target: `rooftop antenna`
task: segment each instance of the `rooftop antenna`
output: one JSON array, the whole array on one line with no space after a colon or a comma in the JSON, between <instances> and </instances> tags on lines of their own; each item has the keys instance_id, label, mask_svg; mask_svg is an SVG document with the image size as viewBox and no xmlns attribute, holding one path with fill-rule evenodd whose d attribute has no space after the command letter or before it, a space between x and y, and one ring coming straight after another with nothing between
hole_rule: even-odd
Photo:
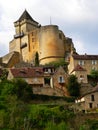
<instances>
[{"instance_id":1,"label":"rooftop antenna","mask_svg":"<svg viewBox=\"0 0 98 130\"><path fill-rule=\"evenodd\" d=\"M50 17L50 26L52 24L51 15Z\"/></svg>"}]
</instances>

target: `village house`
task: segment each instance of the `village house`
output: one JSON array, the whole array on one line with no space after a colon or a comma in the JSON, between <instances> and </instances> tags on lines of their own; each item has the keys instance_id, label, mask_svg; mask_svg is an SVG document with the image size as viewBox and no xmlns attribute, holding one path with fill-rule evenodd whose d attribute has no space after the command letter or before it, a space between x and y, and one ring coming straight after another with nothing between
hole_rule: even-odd
<instances>
[{"instance_id":1,"label":"village house","mask_svg":"<svg viewBox=\"0 0 98 130\"><path fill-rule=\"evenodd\" d=\"M54 67L49 67L45 66L47 67L40 67L24 68L13 68L9 69L8 80L12 80L14 78L21 78L25 80L30 86L31 84L32 90L33 88L33 93L38 94L50 95L63 96L68 96L68 93L66 88L67 82L67 75L62 67L58 68L55 72Z\"/></svg>"},{"instance_id":2,"label":"village house","mask_svg":"<svg viewBox=\"0 0 98 130\"><path fill-rule=\"evenodd\" d=\"M70 57L68 68L68 73L71 74L75 74L77 77L79 82L87 83L88 82L87 77L88 74L90 74L91 70L98 70L98 55L90 55L84 54L86 55L81 55L74 53L76 54L72 54Z\"/></svg>"},{"instance_id":3,"label":"village house","mask_svg":"<svg viewBox=\"0 0 98 130\"><path fill-rule=\"evenodd\" d=\"M97 86L92 88L92 90L90 90L90 91L86 93L75 101L76 104L79 105L79 109L81 110L85 110L84 111L95 109L98 108L98 83Z\"/></svg>"},{"instance_id":4,"label":"village house","mask_svg":"<svg viewBox=\"0 0 98 130\"><path fill-rule=\"evenodd\" d=\"M79 83L88 83L87 74L86 68L85 70L81 65L80 67L79 63L73 70L70 74L74 74L76 76Z\"/></svg>"},{"instance_id":5,"label":"village house","mask_svg":"<svg viewBox=\"0 0 98 130\"><path fill-rule=\"evenodd\" d=\"M59 66L61 67L57 68L57 69L52 77L53 87L58 89L59 90L63 90L61 91L65 94L62 95L67 96L69 96L69 94L67 90L68 80L68 75L63 68L64 67Z\"/></svg>"},{"instance_id":6,"label":"village house","mask_svg":"<svg viewBox=\"0 0 98 130\"><path fill-rule=\"evenodd\" d=\"M82 55L76 54L72 54L70 57L69 66L68 67L69 71L69 75L73 70L77 65L78 65L82 66L85 70L86 68L87 74L90 74L91 70L98 70L98 55L86 55L88 54Z\"/></svg>"}]
</instances>

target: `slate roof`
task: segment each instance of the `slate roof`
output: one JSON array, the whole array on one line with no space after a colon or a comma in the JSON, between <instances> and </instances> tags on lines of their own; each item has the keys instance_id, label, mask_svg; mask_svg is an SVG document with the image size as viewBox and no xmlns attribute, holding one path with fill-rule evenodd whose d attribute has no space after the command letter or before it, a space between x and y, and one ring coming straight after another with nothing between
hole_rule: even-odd
<instances>
[{"instance_id":1,"label":"slate roof","mask_svg":"<svg viewBox=\"0 0 98 130\"><path fill-rule=\"evenodd\" d=\"M25 78L38 77L42 77L44 75L43 70L42 68L14 68L10 69L10 70L14 78Z\"/></svg>"},{"instance_id":2,"label":"slate roof","mask_svg":"<svg viewBox=\"0 0 98 130\"><path fill-rule=\"evenodd\" d=\"M81 60L98 60L98 55L86 55L88 54L82 55L74 54L72 55L74 59Z\"/></svg>"},{"instance_id":3,"label":"slate roof","mask_svg":"<svg viewBox=\"0 0 98 130\"><path fill-rule=\"evenodd\" d=\"M94 88L90 89L91 90L87 92L77 99L80 99L85 96L89 94L94 94L92 93L98 92L98 83Z\"/></svg>"},{"instance_id":4,"label":"slate roof","mask_svg":"<svg viewBox=\"0 0 98 130\"><path fill-rule=\"evenodd\" d=\"M27 11L28 10L25 10L18 20L15 22L18 22L19 20L19 22L25 19L33 21L37 23L39 23L35 21L30 15Z\"/></svg>"}]
</instances>

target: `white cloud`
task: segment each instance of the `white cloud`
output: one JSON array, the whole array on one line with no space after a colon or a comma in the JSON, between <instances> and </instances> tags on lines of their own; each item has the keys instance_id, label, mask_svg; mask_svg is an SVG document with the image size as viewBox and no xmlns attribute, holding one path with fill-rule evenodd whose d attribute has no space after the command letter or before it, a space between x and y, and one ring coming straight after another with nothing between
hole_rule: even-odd
<instances>
[{"instance_id":1,"label":"white cloud","mask_svg":"<svg viewBox=\"0 0 98 130\"><path fill-rule=\"evenodd\" d=\"M70 34L72 31L73 35L72 39L75 39L74 42L74 43L78 51L81 52L82 50L86 51L84 49L84 45L85 41L82 37L76 40L76 39L73 37L76 36L75 31L79 31L80 27L85 26L83 27L89 26L86 28L96 28L98 25L98 19L97 15L98 9L98 0L93 0L95 1L89 0L23 0L25 1L17 0L7 0L5 3L5 0L0 0L0 55L2 55L5 53L2 53L1 48L1 44L4 44L8 50L8 46L9 42L13 36L14 34L14 27L13 22L14 22L18 19L26 8L33 18L43 25L48 24L49 24L50 15L52 19L52 23L55 24L56 24L63 28L61 29L64 31L65 35L68 33L66 29L70 29ZM87 31L86 29L86 33L89 33L88 29ZM81 34L79 35L82 35L82 31ZM73 27L75 26L76 28ZM75 30L72 30L73 29ZM89 41L89 38L88 39Z\"/></svg>"},{"instance_id":2,"label":"white cloud","mask_svg":"<svg viewBox=\"0 0 98 130\"><path fill-rule=\"evenodd\" d=\"M77 39L78 40L72 40L74 41L74 45L76 49L76 50L79 54L83 54L86 53L86 50L83 42L82 41Z\"/></svg>"}]
</instances>

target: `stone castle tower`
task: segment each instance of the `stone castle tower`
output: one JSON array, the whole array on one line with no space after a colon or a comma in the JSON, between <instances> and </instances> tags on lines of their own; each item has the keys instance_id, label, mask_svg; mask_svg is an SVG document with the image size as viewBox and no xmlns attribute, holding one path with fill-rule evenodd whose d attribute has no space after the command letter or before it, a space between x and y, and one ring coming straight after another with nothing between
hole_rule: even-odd
<instances>
[{"instance_id":1,"label":"stone castle tower","mask_svg":"<svg viewBox=\"0 0 98 130\"><path fill-rule=\"evenodd\" d=\"M71 39L67 37L65 37L64 33L61 31L59 29L57 25L52 25L42 26L32 18L26 10L25 10L19 19L15 22L14 23L15 29L15 33L14 38L9 44L9 52L14 52L12 51L19 52L21 60L22 61L33 63L34 63L35 59L35 55L37 51L39 55L39 57L40 64L45 64L50 62L57 61L60 59L65 58L70 54L74 47L74 46Z\"/></svg>"}]
</instances>

